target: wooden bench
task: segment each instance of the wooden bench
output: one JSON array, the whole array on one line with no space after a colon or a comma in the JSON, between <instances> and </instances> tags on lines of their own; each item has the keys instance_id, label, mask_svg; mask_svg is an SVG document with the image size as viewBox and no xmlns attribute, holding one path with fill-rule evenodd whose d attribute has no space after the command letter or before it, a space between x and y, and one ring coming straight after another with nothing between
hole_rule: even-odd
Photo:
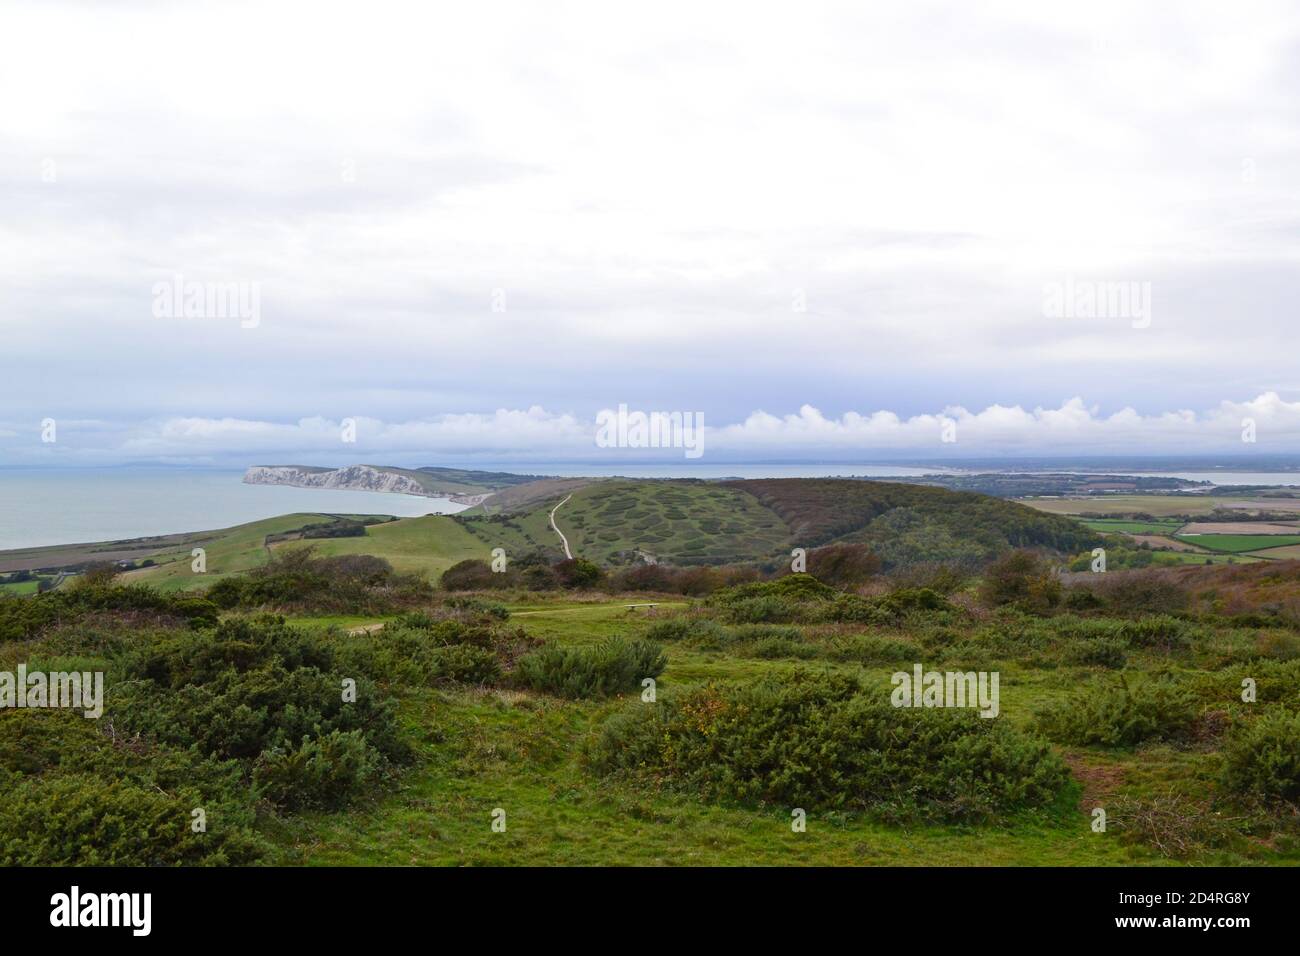
<instances>
[{"instance_id":1,"label":"wooden bench","mask_svg":"<svg viewBox=\"0 0 1300 956\"><path fill-rule=\"evenodd\" d=\"M641 604L630 604L624 606L629 610L633 610L639 608L654 608L659 605L656 603L643 603Z\"/></svg>"}]
</instances>

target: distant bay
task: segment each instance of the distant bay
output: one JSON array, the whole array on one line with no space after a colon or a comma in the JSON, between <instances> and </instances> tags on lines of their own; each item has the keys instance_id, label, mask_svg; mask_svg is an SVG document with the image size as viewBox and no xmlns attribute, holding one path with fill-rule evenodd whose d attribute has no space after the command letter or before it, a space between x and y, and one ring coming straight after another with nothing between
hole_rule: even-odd
<instances>
[{"instance_id":1,"label":"distant bay","mask_svg":"<svg viewBox=\"0 0 1300 956\"><path fill-rule=\"evenodd\" d=\"M0 470L0 550L26 547L120 539L222 528L287 513L316 512L411 516L462 511L465 507L445 499L373 492L243 484L243 471L113 468L109 469Z\"/></svg>"}]
</instances>

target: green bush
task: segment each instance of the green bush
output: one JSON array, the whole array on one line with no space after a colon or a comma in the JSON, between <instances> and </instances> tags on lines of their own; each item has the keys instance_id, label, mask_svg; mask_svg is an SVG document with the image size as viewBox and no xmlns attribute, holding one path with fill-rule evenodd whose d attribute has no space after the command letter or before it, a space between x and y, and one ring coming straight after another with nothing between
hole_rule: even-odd
<instances>
[{"instance_id":1,"label":"green bush","mask_svg":"<svg viewBox=\"0 0 1300 956\"><path fill-rule=\"evenodd\" d=\"M1121 675L1117 680L1100 686L1092 686L1066 700L1050 705L1039 714L1039 728L1048 738L1062 743L1080 745L1125 746L1152 739L1177 739L1189 733L1198 711L1196 700L1188 689L1166 680L1146 680L1131 688Z\"/></svg>"},{"instance_id":2,"label":"green bush","mask_svg":"<svg viewBox=\"0 0 1300 956\"><path fill-rule=\"evenodd\" d=\"M764 637L748 643L744 651L747 656L762 659L808 659L816 657L819 652L817 647L798 640L780 637Z\"/></svg>"},{"instance_id":3,"label":"green bush","mask_svg":"<svg viewBox=\"0 0 1300 956\"><path fill-rule=\"evenodd\" d=\"M1042 806L1054 800L1069 780L1068 770L1046 743L1015 730L1002 721L983 719L970 710L894 708L884 694L866 695L851 678L796 673L787 678L744 685L709 686L662 699L654 708L639 704L611 719L589 748L586 758L593 772L647 775L673 788L699 793L711 800L772 803L814 809L864 809L890 817L920 816L954 820L980 820L1020 808Z\"/></svg>"},{"instance_id":4,"label":"green bush","mask_svg":"<svg viewBox=\"0 0 1300 956\"><path fill-rule=\"evenodd\" d=\"M1122 669L1127 661L1124 641L1112 638L1101 638L1075 643L1067 646L1063 656L1066 663L1088 666L1099 666L1114 669Z\"/></svg>"},{"instance_id":5,"label":"green bush","mask_svg":"<svg viewBox=\"0 0 1300 956\"><path fill-rule=\"evenodd\" d=\"M1126 621L1119 627L1118 636L1134 647L1161 648L1167 650L1186 648L1191 644L1187 636L1188 626L1185 621L1166 615L1145 616L1135 621Z\"/></svg>"},{"instance_id":6,"label":"green bush","mask_svg":"<svg viewBox=\"0 0 1300 956\"><path fill-rule=\"evenodd\" d=\"M433 680L439 682L451 682L481 685L494 684L502 678L502 668L496 654L491 650L467 644L454 644L434 648L431 654Z\"/></svg>"},{"instance_id":7,"label":"green bush","mask_svg":"<svg viewBox=\"0 0 1300 956\"><path fill-rule=\"evenodd\" d=\"M1231 792L1272 803L1283 802L1294 804L1300 803L1300 713L1275 710L1245 724L1230 736L1224 749L1223 785Z\"/></svg>"},{"instance_id":8,"label":"green bush","mask_svg":"<svg viewBox=\"0 0 1300 956\"><path fill-rule=\"evenodd\" d=\"M566 647L549 645L520 658L515 674L516 681L526 687L568 698L599 698L639 689L643 679L659 677L668 662L659 645L644 641L626 641L620 638L610 638L592 646Z\"/></svg>"},{"instance_id":9,"label":"green bush","mask_svg":"<svg viewBox=\"0 0 1300 956\"><path fill-rule=\"evenodd\" d=\"M1063 592L1062 585L1047 562L1029 550L1015 550L999 558L986 568L980 588L980 598L989 606L1014 604L1037 613L1044 613L1059 605Z\"/></svg>"},{"instance_id":10,"label":"green bush","mask_svg":"<svg viewBox=\"0 0 1300 956\"><path fill-rule=\"evenodd\" d=\"M191 829L193 802L120 780L109 780L87 774L55 774L26 778L7 790L0 804L0 866L111 866L244 865L257 862L264 854L265 846L243 826L225 826L219 814L212 814L207 832L194 833Z\"/></svg>"},{"instance_id":11,"label":"green bush","mask_svg":"<svg viewBox=\"0 0 1300 956\"><path fill-rule=\"evenodd\" d=\"M898 663L918 660L919 648L915 645L902 640L875 635L854 635L847 637L834 639L828 651L828 656L835 660L855 662L865 664Z\"/></svg>"},{"instance_id":12,"label":"green bush","mask_svg":"<svg viewBox=\"0 0 1300 956\"><path fill-rule=\"evenodd\" d=\"M299 746L291 750L278 746L262 752L254 763L253 783L267 798L290 811L313 808L337 809L363 794L380 774L381 764L377 754L360 732L336 730L315 739L305 736Z\"/></svg>"}]
</instances>

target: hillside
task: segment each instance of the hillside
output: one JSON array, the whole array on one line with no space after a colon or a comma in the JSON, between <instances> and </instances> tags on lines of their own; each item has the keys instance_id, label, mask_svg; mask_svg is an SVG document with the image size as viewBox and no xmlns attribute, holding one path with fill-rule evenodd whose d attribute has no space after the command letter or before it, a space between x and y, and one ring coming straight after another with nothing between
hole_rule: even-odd
<instances>
[{"instance_id":1,"label":"hillside","mask_svg":"<svg viewBox=\"0 0 1300 956\"><path fill-rule=\"evenodd\" d=\"M550 526L550 510L571 493L554 517L576 554L603 564L624 564L648 558L675 564L714 564L782 559L794 547L812 548L833 543L868 543L891 568L927 561L958 561L975 565L1013 547L1037 547L1072 555L1100 543L1100 535L1071 519L1037 512L1017 503L974 493L919 485L846 479L795 479L727 481L610 479L570 490L557 489L516 509L489 515L468 511L453 519L486 544L517 552L538 549L559 553L559 539Z\"/></svg>"},{"instance_id":2,"label":"hillside","mask_svg":"<svg viewBox=\"0 0 1300 956\"><path fill-rule=\"evenodd\" d=\"M201 588L224 576L263 565L274 552L310 546L322 555L367 554L385 558L399 571L423 572L433 580L454 563L470 558L488 559L495 548L503 548L512 559L538 551L554 559L563 557L559 536L551 525L551 512L575 555L609 567L646 562L692 565L785 562L794 547L814 548L833 543L867 543L889 570L937 560L977 565L1013 547L1035 547L1073 556L1101 542L1100 533L1071 518L1044 513L1007 500L919 485L844 479L685 480L549 479L518 483L463 514L392 519L385 516L293 514L214 531L132 541L0 553L0 561L7 569L64 567L95 560L133 561L127 579L152 583L166 590ZM190 571L192 549L205 548L208 571L201 576Z\"/></svg>"}]
</instances>

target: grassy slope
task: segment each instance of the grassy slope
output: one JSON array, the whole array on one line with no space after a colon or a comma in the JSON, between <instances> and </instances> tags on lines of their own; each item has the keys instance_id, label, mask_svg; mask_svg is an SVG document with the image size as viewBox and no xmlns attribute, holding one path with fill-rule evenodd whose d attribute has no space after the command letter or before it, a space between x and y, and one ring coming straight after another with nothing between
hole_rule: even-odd
<instances>
[{"instance_id":1,"label":"grassy slope","mask_svg":"<svg viewBox=\"0 0 1300 956\"><path fill-rule=\"evenodd\" d=\"M847 816L809 814L807 833L791 833L790 808L717 806L631 784L598 780L581 767L582 744L619 708L637 705L635 696L611 703L561 701L532 693L468 690L424 693L403 701L403 723L421 751L422 763L403 778L400 790L352 813L313 815L297 821L277 834L287 862L326 865L384 864L397 865L535 864L670 865L818 864L823 865L1113 865L1135 861L1117 839L1091 832L1086 810L1108 796L1089 781L1086 796L1077 785L1053 813L1019 819L998 827L895 827ZM1131 751L1075 750L1067 755L1084 781L1101 780L1131 794L1155 794L1172 785L1196 789L1201 769L1190 754L1162 746ZM582 645L615 633L636 637L651 619L614 603L588 605L553 605L516 614L512 621L549 641ZM755 660L670 645L668 666L659 688L711 680L744 680L791 669L791 662ZM1027 725L1036 706L1072 690L1078 674L1004 666L1001 718ZM886 687L892 669L818 663L814 666L853 670ZM493 833L489 817L497 806L506 810L507 832ZM1137 862L1160 863L1161 859L1145 855ZM1246 862L1235 857L1213 862Z\"/></svg>"},{"instance_id":2,"label":"grassy slope","mask_svg":"<svg viewBox=\"0 0 1300 956\"><path fill-rule=\"evenodd\" d=\"M479 540L465 531L448 516L432 515L404 519L368 527L365 537L334 538L279 542L273 546L274 550L312 546L319 555L369 554L387 559L396 570L403 572L424 572L433 580L451 565L468 558L488 559L491 553Z\"/></svg>"},{"instance_id":3,"label":"grassy slope","mask_svg":"<svg viewBox=\"0 0 1300 956\"><path fill-rule=\"evenodd\" d=\"M299 513L266 519L216 531L194 534L182 546L154 555L158 566L126 573L122 578L126 583L146 582L166 591L183 590L206 587L221 577L253 568L265 563L268 555L263 541L268 534L292 531L305 525L329 520L329 516L321 514ZM194 547L205 548L207 573L203 575L193 574L191 552Z\"/></svg>"}]
</instances>

